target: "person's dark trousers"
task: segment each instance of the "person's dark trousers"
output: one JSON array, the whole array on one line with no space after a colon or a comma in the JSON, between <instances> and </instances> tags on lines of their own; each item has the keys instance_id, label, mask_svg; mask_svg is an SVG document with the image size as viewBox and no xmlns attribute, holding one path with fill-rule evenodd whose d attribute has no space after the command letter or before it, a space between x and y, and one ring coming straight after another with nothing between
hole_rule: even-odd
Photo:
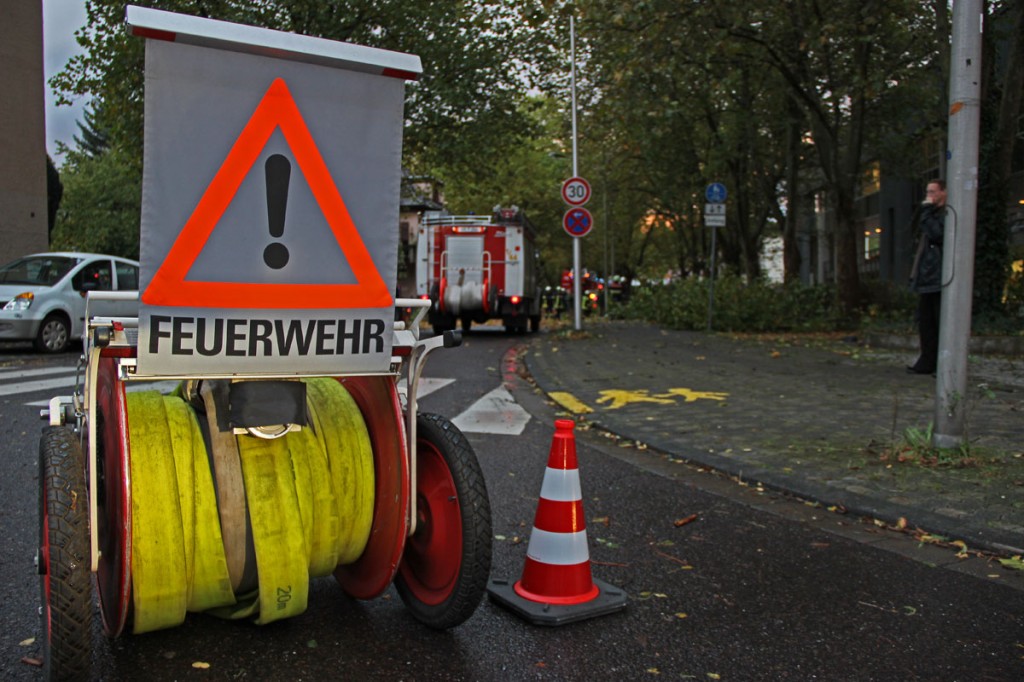
<instances>
[{"instance_id":1,"label":"person's dark trousers","mask_svg":"<svg viewBox=\"0 0 1024 682\"><path fill-rule=\"evenodd\" d=\"M939 328L939 321L941 306L941 292L919 294L918 318L920 343L920 356L912 368L916 373L935 373L937 366Z\"/></svg>"}]
</instances>

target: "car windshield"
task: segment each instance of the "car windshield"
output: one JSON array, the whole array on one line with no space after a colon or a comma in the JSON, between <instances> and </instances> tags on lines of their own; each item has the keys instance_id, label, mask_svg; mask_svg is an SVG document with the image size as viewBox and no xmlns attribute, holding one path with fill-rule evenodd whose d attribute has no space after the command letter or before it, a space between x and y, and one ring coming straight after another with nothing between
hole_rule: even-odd
<instances>
[{"instance_id":1,"label":"car windshield","mask_svg":"<svg viewBox=\"0 0 1024 682\"><path fill-rule=\"evenodd\" d=\"M16 284L50 286L54 285L63 277L78 263L81 259L65 256L29 256L9 263L0 268L0 284Z\"/></svg>"}]
</instances>

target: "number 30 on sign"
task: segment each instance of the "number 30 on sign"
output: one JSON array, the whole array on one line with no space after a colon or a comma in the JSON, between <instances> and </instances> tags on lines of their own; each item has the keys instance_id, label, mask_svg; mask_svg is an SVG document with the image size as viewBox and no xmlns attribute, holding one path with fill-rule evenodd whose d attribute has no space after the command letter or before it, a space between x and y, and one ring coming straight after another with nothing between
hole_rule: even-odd
<instances>
[{"instance_id":1,"label":"number 30 on sign","mask_svg":"<svg viewBox=\"0 0 1024 682\"><path fill-rule=\"evenodd\" d=\"M589 201L591 194L591 187L587 180L581 177L572 177L565 181L562 186L562 197L565 202L571 206L583 206Z\"/></svg>"}]
</instances>

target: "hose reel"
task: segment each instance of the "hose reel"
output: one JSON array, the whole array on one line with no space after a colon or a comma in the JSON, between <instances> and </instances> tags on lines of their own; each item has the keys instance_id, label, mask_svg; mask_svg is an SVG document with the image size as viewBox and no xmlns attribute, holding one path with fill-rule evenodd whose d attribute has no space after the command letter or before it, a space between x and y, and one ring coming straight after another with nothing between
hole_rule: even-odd
<instances>
[{"instance_id":1,"label":"hose reel","mask_svg":"<svg viewBox=\"0 0 1024 682\"><path fill-rule=\"evenodd\" d=\"M187 612L201 611L228 618L255 617L260 624L299 614L306 609L309 578L329 575L342 565L353 563L362 555L370 535L374 504L374 463L369 433L359 407L339 381L328 377L303 381L306 425L273 438L224 432L224 405L215 398L219 387L188 387L168 397L152 391L127 394L127 408L132 496L132 584L133 632L139 633L181 624ZM221 470L233 462L240 468L242 496L233 498ZM245 580L246 568L255 565L255 586ZM241 504L244 509L223 509Z\"/></svg>"}]
</instances>

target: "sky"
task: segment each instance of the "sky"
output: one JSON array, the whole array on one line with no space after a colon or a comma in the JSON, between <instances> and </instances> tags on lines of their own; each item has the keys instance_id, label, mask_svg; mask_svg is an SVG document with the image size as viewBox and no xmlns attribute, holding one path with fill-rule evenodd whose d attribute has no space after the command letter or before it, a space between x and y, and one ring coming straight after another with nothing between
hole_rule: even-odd
<instances>
[{"instance_id":1,"label":"sky","mask_svg":"<svg viewBox=\"0 0 1024 682\"><path fill-rule=\"evenodd\" d=\"M81 51L74 37L75 31L84 25L86 20L84 0L43 0L44 60L44 74L47 81L45 89L46 135L47 151L59 167L61 161L56 152L56 140L73 145L73 138L78 132L77 121L82 119L86 100L76 101L73 106L56 107L54 94L48 82L51 77L61 70L70 58Z\"/></svg>"}]
</instances>

